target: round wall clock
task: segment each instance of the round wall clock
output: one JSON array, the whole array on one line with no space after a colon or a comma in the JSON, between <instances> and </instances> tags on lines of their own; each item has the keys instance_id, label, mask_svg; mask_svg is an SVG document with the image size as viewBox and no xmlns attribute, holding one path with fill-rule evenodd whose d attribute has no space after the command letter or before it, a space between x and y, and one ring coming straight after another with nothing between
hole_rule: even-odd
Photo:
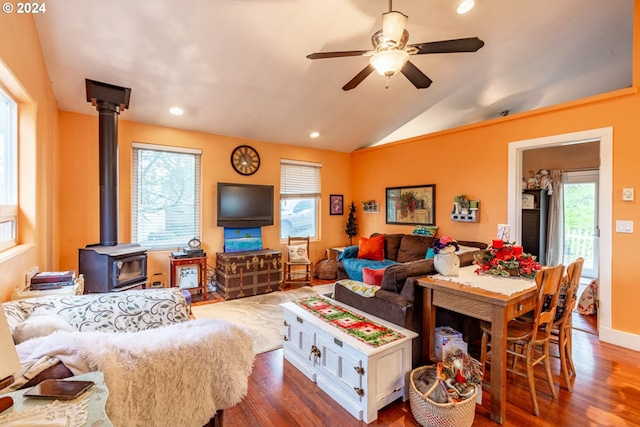
<instances>
[{"instance_id":1,"label":"round wall clock","mask_svg":"<svg viewBox=\"0 0 640 427\"><path fill-rule=\"evenodd\" d=\"M256 150L250 146L246 145L241 145L234 149L231 155L231 163L234 169L239 173L243 175L252 175L257 171L260 165L260 158Z\"/></svg>"}]
</instances>

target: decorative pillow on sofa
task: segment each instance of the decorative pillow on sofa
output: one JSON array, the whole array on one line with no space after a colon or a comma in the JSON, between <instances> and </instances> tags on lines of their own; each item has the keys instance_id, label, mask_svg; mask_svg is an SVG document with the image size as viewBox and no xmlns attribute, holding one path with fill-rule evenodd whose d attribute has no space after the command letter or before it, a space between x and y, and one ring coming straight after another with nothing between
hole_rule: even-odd
<instances>
[{"instance_id":1,"label":"decorative pillow on sofa","mask_svg":"<svg viewBox=\"0 0 640 427\"><path fill-rule=\"evenodd\" d=\"M425 259L428 248L432 246L434 239L434 237L416 235L404 235L400 244L397 261L401 263L417 260Z\"/></svg>"},{"instance_id":2,"label":"decorative pillow on sofa","mask_svg":"<svg viewBox=\"0 0 640 427\"><path fill-rule=\"evenodd\" d=\"M341 285L345 287L353 292L358 294L364 297L370 298L375 296L375 294L380 288L379 286L373 285L368 284L353 280L347 279L343 279L336 282L336 285Z\"/></svg>"},{"instance_id":3,"label":"decorative pillow on sofa","mask_svg":"<svg viewBox=\"0 0 640 427\"><path fill-rule=\"evenodd\" d=\"M22 323L15 328L13 336L15 344L19 344L30 339L49 335L54 332L59 330L72 332L77 330L56 313L45 310L37 310Z\"/></svg>"},{"instance_id":4,"label":"decorative pillow on sofa","mask_svg":"<svg viewBox=\"0 0 640 427\"><path fill-rule=\"evenodd\" d=\"M358 254L357 258L381 261L385 260L384 255L384 235L378 235L370 238L360 237L359 240L359 247Z\"/></svg>"},{"instance_id":5,"label":"decorative pillow on sofa","mask_svg":"<svg viewBox=\"0 0 640 427\"><path fill-rule=\"evenodd\" d=\"M433 248L431 247L429 247L426 254L426 259L431 259L435 257L435 253Z\"/></svg>"},{"instance_id":6,"label":"decorative pillow on sofa","mask_svg":"<svg viewBox=\"0 0 640 427\"><path fill-rule=\"evenodd\" d=\"M382 280L383 278L384 272L387 268L374 269L365 267L362 269L363 275L363 279L364 283L372 285L381 285Z\"/></svg>"},{"instance_id":7,"label":"decorative pillow on sofa","mask_svg":"<svg viewBox=\"0 0 640 427\"><path fill-rule=\"evenodd\" d=\"M307 251L307 245L297 245L295 246L287 246L289 262L296 263L306 263L309 261Z\"/></svg>"}]
</instances>

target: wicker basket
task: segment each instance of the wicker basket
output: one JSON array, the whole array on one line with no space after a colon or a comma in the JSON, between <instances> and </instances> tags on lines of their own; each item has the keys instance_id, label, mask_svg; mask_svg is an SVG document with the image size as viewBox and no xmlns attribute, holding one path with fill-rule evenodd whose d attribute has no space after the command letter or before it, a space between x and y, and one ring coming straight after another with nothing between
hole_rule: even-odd
<instances>
[{"instance_id":1,"label":"wicker basket","mask_svg":"<svg viewBox=\"0 0 640 427\"><path fill-rule=\"evenodd\" d=\"M415 418L422 426L429 427L471 427L474 422L477 388L469 398L460 402L440 404L428 399L428 397L436 387L437 383L425 394L420 393L416 387L414 381L423 371L436 368L432 366L425 366L414 369L411 373L410 378L411 383L410 394L410 405L412 413Z\"/></svg>"},{"instance_id":2,"label":"wicker basket","mask_svg":"<svg viewBox=\"0 0 640 427\"><path fill-rule=\"evenodd\" d=\"M337 275L337 261L331 257L330 249L326 249L325 258L317 262L316 266L314 270L314 275L320 279L336 279Z\"/></svg>"}]
</instances>

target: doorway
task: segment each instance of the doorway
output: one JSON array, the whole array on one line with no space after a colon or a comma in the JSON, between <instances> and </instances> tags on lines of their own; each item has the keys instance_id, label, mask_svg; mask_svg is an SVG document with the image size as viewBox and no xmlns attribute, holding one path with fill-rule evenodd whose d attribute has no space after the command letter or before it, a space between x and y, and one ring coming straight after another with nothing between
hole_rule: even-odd
<instances>
[{"instance_id":1,"label":"doorway","mask_svg":"<svg viewBox=\"0 0 640 427\"><path fill-rule=\"evenodd\" d=\"M600 169L598 191L598 228L601 234L597 240L598 253L597 262L599 272L599 297L598 328L599 338L603 341L624 346L624 334L612 329L611 302L612 298L611 279L612 255L612 190L613 164L612 160L613 148L613 128L608 127L572 133L512 142L508 146L508 221L512 231L512 235L515 240L521 241L522 225L521 217L522 203L523 152L527 150L555 147L599 141Z\"/></svg>"},{"instance_id":2,"label":"doorway","mask_svg":"<svg viewBox=\"0 0 640 427\"><path fill-rule=\"evenodd\" d=\"M598 216L598 190L599 174L598 170L587 170L583 171L568 171L564 173L563 193L564 199L564 241L563 264L567 265L580 256L585 259L582 273L582 277L588 282L598 277L598 241L599 237Z\"/></svg>"}]
</instances>

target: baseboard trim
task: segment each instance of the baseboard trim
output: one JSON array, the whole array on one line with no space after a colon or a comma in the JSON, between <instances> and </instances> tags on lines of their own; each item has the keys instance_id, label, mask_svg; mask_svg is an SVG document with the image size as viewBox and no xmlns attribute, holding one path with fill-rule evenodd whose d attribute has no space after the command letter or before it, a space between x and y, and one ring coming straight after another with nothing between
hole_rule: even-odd
<instances>
[{"instance_id":1,"label":"baseboard trim","mask_svg":"<svg viewBox=\"0 0 640 427\"><path fill-rule=\"evenodd\" d=\"M626 332L616 330L609 328L603 328L601 327L598 332L599 337L600 341L636 351L640 351L640 335L637 335Z\"/></svg>"}]
</instances>

